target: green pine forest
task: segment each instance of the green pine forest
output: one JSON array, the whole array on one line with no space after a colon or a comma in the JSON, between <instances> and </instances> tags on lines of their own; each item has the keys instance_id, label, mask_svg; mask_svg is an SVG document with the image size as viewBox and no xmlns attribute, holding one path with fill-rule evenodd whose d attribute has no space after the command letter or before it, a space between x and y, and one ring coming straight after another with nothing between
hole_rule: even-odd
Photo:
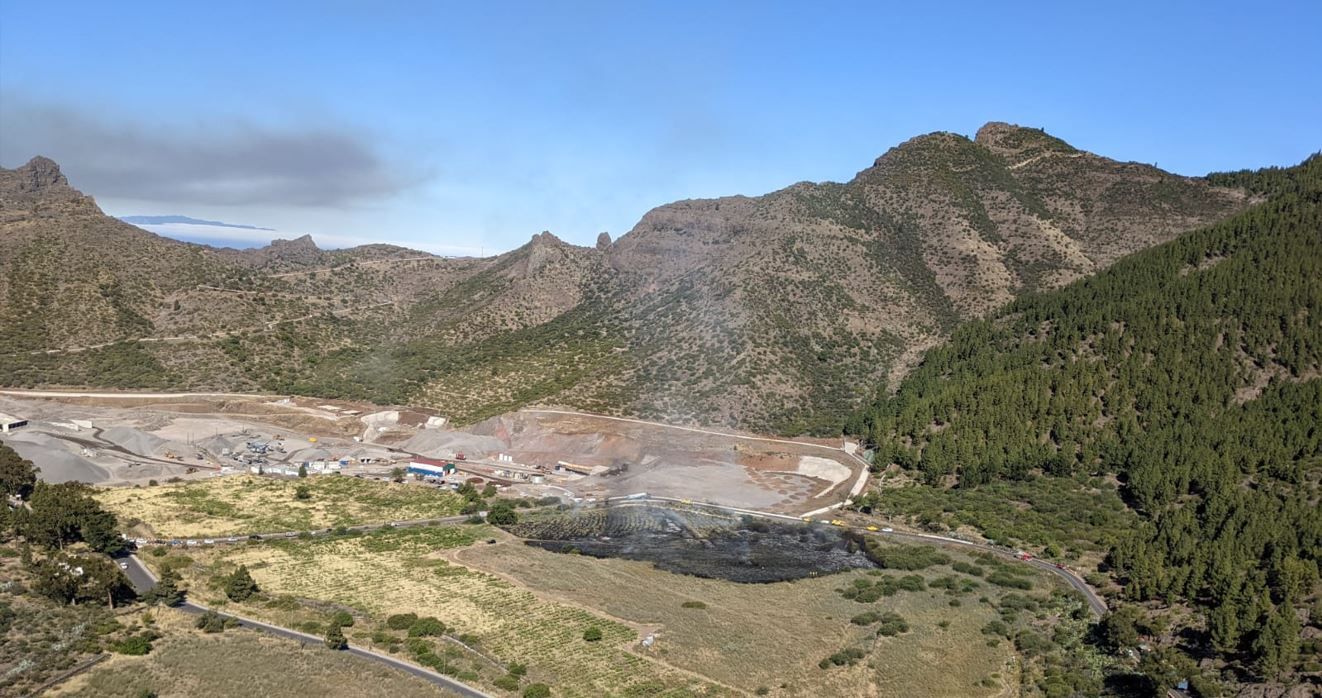
<instances>
[{"instance_id":1,"label":"green pine forest","mask_svg":"<svg viewBox=\"0 0 1322 698\"><path fill-rule=\"evenodd\" d=\"M1148 617L1158 650L1143 658L1153 691L1182 673L1238 681L1293 681L1319 668L1318 640L1300 640L1308 623L1322 625L1318 588L1322 539L1322 238L1322 154L1296 167L1211 175L1212 183L1249 188L1264 201L1237 216L1125 259L1099 275L1052 292L1023 297L988 319L963 325L890 395L885 395L852 419L848 429L874 447L880 487L856 503L859 508L910 517L937 528L970 525L1008 543L1037 545L1048 554L1077 559L1093 550L1100 564L1089 580L1116 589L1113 623ZM913 481L887 489L887 478Z\"/></svg>"}]
</instances>

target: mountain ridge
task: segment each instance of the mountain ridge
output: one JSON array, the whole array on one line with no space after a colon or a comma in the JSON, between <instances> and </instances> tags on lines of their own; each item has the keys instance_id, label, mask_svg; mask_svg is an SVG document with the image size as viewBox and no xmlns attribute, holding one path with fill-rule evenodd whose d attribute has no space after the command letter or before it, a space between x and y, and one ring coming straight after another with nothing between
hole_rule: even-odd
<instances>
[{"instance_id":1,"label":"mountain ridge","mask_svg":"<svg viewBox=\"0 0 1322 698\"><path fill-rule=\"evenodd\" d=\"M940 132L919 136L886 151L848 182L797 183L768 194L679 201L656 207L620 238L600 237L594 247L570 245L546 231L516 250L490 258L453 260L383 245L324 252L303 239L242 251L173 246L161 259L191 260L193 274L142 281L131 243L116 246L124 268L96 270L140 289L126 307L144 320L116 324L108 311L98 325L70 317L56 323L65 329L38 341L9 340L10 349L65 349L79 333L105 340L193 333L199 340L136 346L162 363L169 384L332 394L389 402L417 400L465 421L535 401L687 423L706 423L788 433L837 431L878 380L893 382L959 323L982 315L1025 293L1054 288L1097 271L1123 256L1239 210L1252 200L1246 192L1078 151L1042 131L992 122L972 137ZM40 172L0 172L0 212L13 182L52 177L43 162ZM41 216L28 212L4 227L0 257L14 258L13 234ZM52 365L23 372L23 380L43 384L60 372ZM39 227L48 239L76 238L77 232L48 221ZM109 231L98 210L68 220ZM54 285L48 281L26 295L49 299ZM14 321L0 314L0 328Z\"/></svg>"}]
</instances>

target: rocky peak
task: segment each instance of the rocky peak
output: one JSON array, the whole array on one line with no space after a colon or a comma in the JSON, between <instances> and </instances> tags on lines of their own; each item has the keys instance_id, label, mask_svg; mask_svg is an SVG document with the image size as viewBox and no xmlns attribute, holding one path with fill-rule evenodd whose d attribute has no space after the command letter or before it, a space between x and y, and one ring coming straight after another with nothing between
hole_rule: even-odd
<instances>
[{"instance_id":1,"label":"rocky peak","mask_svg":"<svg viewBox=\"0 0 1322 698\"><path fill-rule=\"evenodd\" d=\"M595 247L599 250L605 250L610 247L612 240L608 232L601 232L597 237Z\"/></svg>"},{"instance_id":2,"label":"rocky peak","mask_svg":"<svg viewBox=\"0 0 1322 698\"><path fill-rule=\"evenodd\" d=\"M305 234L297 238L291 240L279 239L273 240L270 246L273 251L288 252L313 251L318 252L320 251L310 234Z\"/></svg>"},{"instance_id":3,"label":"rocky peak","mask_svg":"<svg viewBox=\"0 0 1322 698\"><path fill-rule=\"evenodd\" d=\"M530 243L533 247L544 246L552 246L556 247L564 245L565 243L549 231L543 231L532 236Z\"/></svg>"},{"instance_id":4,"label":"rocky peak","mask_svg":"<svg viewBox=\"0 0 1322 698\"><path fill-rule=\"evenodd\" d=\"M53 187L68 188L68 180L62 173L57 163L50 159L43 156L36 156L14 171L18 176L18 187L20 191L26 191L30 192Z\"/></svg>"},{"instance_id":5,"label":"rocky peak","mask_svg":"<svg viewBox=\"0 0 1322 698\"><path fill-rule=\"evenodd\" d=\"M43 215L57 210L79 213L99 212L92 198L84 195L69 185L67 178L63 175L57 163L46 157L38 156L16 169L0 168L0 208L9 212L28 211L42 211Z\"/></svg>"}]
</instances>

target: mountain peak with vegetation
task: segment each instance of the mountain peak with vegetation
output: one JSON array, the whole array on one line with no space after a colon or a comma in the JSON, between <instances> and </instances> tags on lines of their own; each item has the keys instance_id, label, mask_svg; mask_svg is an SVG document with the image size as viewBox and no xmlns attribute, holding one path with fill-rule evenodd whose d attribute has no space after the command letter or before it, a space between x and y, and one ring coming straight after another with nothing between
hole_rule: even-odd
<instances>
[{"instance_id":1,"label":"mountain peak with vegetation","mask_svg":"<svg viewBox=\"0 0 1322 698\"><path fill-rule=\"evenodd\" d=\"M1293 168L1211 175L1209 181L1247 188L1267 200L1223 221L1121 260L1106 270L1056 291L1023 296L984 319L961 325L947 344L931 350L893 396L882 397L849 427L876 448L877 486L856 505L937 531L974 530L1007 545L1022 546L1090 572L1087 579L1113 596L1116 612L1103 628L1119 653L1137 650L1137 627L1151 637L1142 660L1130 668L1158 691L1173 686L1170 676L1197 679L1209 692L1221 678L1286 686L1318 667L1302 660L1303 617L1322 628L1322 508L1322 323L1322 156Z\"/></svg>"}]
</instances>

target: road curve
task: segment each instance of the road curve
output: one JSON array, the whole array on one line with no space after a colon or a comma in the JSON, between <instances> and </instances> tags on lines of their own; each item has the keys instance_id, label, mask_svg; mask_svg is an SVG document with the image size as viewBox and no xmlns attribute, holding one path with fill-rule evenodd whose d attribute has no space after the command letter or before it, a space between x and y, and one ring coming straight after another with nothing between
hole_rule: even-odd
<instances>
[{"instance_id":1,"label":"road curve","mask_svg":"<svg viewBox=\"0 0 1322 698\"><path fill-rule=\"evenodd\" d=\"M344 652L378 662L426 680L433 684L467 698L492 698L490 695L456 680L425 668L400 659L350 645ZM240 626L309 645L323 645L323 639L315 636L228 613L216 612L223 617L235 619ZM156 585L156 578L134 554L118 559L127 565L123 570L135 590L141 595ZM186 601L177 607L187 613L198 615L212 609Z\"/></svg>"}]
</instances>

